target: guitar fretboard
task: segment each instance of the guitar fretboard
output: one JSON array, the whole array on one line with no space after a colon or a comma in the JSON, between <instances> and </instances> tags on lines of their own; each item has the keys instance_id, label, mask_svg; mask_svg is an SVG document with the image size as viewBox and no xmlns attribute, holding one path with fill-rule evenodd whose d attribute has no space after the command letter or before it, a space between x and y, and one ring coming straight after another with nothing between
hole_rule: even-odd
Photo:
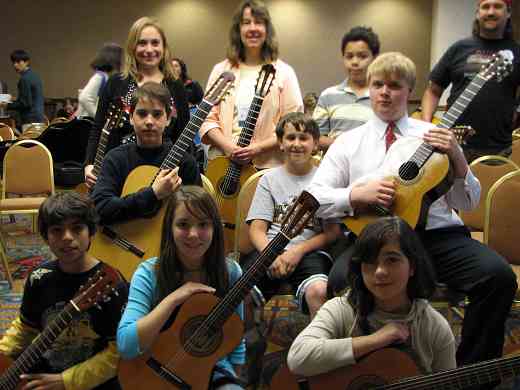
<instances>
[{"instance_id":1,"label":"guitar fretboard","mask_svg":"<svg viewBox=\"0 0 520 390\"><path fill-rule=\"evenodd\" d=\"M106 122L105 125L101 131L101 134L96 153L94 162L93 173L96 177L99 175L102 164L105 154L108 141L108 137L111 131L108 129L110 121L110 117Z\"/></svg>"},{"instance_id":2,"label":"guitar fretboard","mask_svg":"<svg viewBox=\"0 0 520 390\"><path fill-rule=\"evenodd\" d=\"M475 386L487 384L509 378L520 373L520 356L506 358L502 358L474 364L425 376L402 380L398 382L375 388L384 390L425 389L467 389Z\"/></svg>"},{"instance_id":3,"label":"guitar fretboard","mask_svg":"<svg viewBox=\"0 0 520 390\"><path fill-rule=\"evenodd\" d=\"M160 169L172 169L178 167L190 147L197 132L206 118L213 106L213 104L204 99L197 107L196 112L192 114L189 122L165 158L160 167Z\"/></svg>"},{"instance_id":4,"label":"guitar fretboard","mask_svg":"<svg viewBox=\"0 0 520 390\"><path fill-rule=\"evenodd\" d=\"M78 312L70 302L55 319L51 322L31 345L27 347L24 351L16 360L5 372L0 379L0 389L4 390L11 389L15 389L20 380L20 375L29 372L39 360L45 351L49 349L52 344L69 324L72 321L74 313Z\"/></svg>"},{"instance_id":5,"label":"guitar fretboard","mask_svg":"<svg viewBox=\"0 0 520 390\"><path fill-rule=\"evenodd\" d=\"M244 126L241 131L237 144L239 147L245 147L249 145L253 136L258 118L264 99L264 98L258 95L255 95L252 102L247 115ZM228 185L232 186L240 180L241 174L242 166L232 161L231 161L227 169L222 183ZM221 189L227 193L226 188Z\"/></svg>"},{"instance_id":6,"label":"guitar fretboard","mask_svg":"<svg viewBox=\"0 0 520 390\"><path fill-rule=\"evenodd\" d=\"M214 307L197 329L190 337L184 346L186 350L190 351L190 343L194 342L215 329L220 329L251 289L266 273L269 267L283 250L290 240L282 231L272 239L255 261L233 286L223 299Z\"/></svg>"},{"instance_id":7,"label":"guitar fretboard","mask_svg":"<svg viewBox=\"0 0 520 390\"><path fill-rule=\"evenodd\" d=\"M453 127L455 123L466 109L470 103L487 81L486 79L479 74L477 74L470 83L452 105L448 111L443 116L441 121L437 127L448 129ZM430 145L424 142L423 142L416 151L410 160L418 165L419 168L423 167L426 162L434 152L434 148Z\"/></svg>"}]
</instances>

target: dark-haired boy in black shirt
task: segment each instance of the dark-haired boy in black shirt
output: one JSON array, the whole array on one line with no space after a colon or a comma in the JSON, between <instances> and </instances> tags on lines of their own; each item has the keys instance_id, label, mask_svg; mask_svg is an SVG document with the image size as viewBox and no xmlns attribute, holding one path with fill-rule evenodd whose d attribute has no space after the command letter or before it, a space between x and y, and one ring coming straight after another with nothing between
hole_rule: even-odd
<instances>
[{"instance_id":1,"label":"dark-haired boy in black shirt","mask_svg":"<svg viewBox=\"0 0 520 390\"><path fill-rule=\"evenodd\" d=\"M43 264L31 272L26 282L19 318L15 320L0 342L0 352L14 358L18 357L49 324L62 312L64 308L97 271L110 269L111 273L118 274L114 269L92 257L87 252L94 234L97 218L93 203L82 195L72 192L51 195L40 207L38 221L40 233L58 259ZM58 389L121 389L116 376L119 357L115 343L116 329L128 296L127 283L119 277L114 286L118 294L110 294L110 300L100 302L101 310L95 308L75 313L71 321L65 329L42 355L38 365L21 377L28 382L27 388Z\"/></svg>"}]
</instances>

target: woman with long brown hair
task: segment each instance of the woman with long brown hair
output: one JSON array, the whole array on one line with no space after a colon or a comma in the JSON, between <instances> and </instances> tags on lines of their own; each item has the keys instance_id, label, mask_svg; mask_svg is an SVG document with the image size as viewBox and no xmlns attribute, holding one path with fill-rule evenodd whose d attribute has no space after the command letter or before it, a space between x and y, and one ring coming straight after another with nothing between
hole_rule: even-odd
<instances>
[{"instance_id":1,"label":"woman with long brown hair","mask_svg":"<svg viewBox=\"0 0 520 390\"><path fill-rule=\"evenodd\" d=\"M268 9L261 1L250 0L242 2L233 18L229 36L230 42L226 59L213 67L207 86L211 84L224 70L231 70L235 76L235 89L232 95L212 111L201 128L201 135L203 142L210 145L209 160L219 155L225 155L237 162L244 164L252 160L258 168L266 168L281 165L282 159L277 146L275 127L281 117L287 113L295 111L303 111L303 103L301 93L296 75L292 67L278 58L278 44L274 27ZM276 77L273 85L262 106L255 129L251 144L245 147L236 146L236 142L243 126L254 95L254 87L259 71L263 64L272 63L276 70Z\"/></svg>"},{"instance_id":2,"label":"woman with long brown hair","mask_svg":"<svg viewBox=\"0 0 520 390\"><path fill-rule=\"evenodd\" d=\"M133 93L137 87L149 82L161 83L168 88L172 97L172 116L170 124L165 131L165 137L174 142L189 120L189 108L184 88L181 81L176 80L171 63L171 55L166 36L158 21L149 17L142 17L136 21L130 29L125 50L125 61L123 72L110 77L101 93L95 119L95 123L90 133L86 156L85 176L87 186L92 187L97 179L92 173L94 161L102 129L104 125L108 114L110 103L122 100L123 108L128 111ZM108 139L106 152L122 143L123 137L132 134L132 128L127 120L124 125L111 131ZM187 159L193 159L188 154Z\"/></svg>"}]
</instances>

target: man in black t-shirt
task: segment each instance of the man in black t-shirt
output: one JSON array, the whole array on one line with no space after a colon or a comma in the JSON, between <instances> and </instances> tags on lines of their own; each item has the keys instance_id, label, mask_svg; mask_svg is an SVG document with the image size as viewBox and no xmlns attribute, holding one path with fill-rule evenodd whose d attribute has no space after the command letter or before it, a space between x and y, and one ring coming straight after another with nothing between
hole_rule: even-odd
<instances>
[{"instance_id":1,"label":"man in black t-shirt","mask_svg":"<svg viewBox=\"0 0 520 390\"><path fill-rule=\"evenodd\" d=\"M513 69L511 74L500 82L493 80L488 81L467 107L466 111L460 116L456 124L472 126L477 133L470 138L464 148L465 155L469 162L483 155L496 154L508 156L511 152L513 121L516 97L520 91L520 46L512 38L511 10L512 0L479 0L472 37L458 41L449 48L432 70L429 84L422 99L422 114L424 120L431 121L443 91L452 83L452 87L448 102L450 107L493 54L504 50L513 55Z\"/></svg>"}]
</instances>

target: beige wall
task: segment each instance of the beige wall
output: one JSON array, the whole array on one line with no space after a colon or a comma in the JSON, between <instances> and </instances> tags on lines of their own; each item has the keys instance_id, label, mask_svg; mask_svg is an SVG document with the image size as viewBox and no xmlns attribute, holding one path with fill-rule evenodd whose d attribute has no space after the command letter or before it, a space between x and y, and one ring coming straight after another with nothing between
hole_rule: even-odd
<instances>
[{"instance_id":1,"label":"beige wall","mask_svg":"<svg viewBox=\"0 0 520 390\"><path fill-rule=\"evenodd\" d=\"M31 53L34 69L42 76L46 97L76 96L78 88L82 87L91 74L88 64L99 46L108 40L124 44L129 27L137 18L146 14L158 17L165 28L175 55L185 58L193 78L204 84L213 65L224 57L231 16L239 0L150 0L145 3L140 0L36 1L25 2L16 0L2 3L2 44L0 48L0 79L7 80L11 92L15 92L17 79L9 60L9 53L15 48L24 48ZM344 78L339 51L340 40L345 31L357 24L372 26L380 35L383 51L399 50L410 56L417 64L419 76L418 91L422 92L429 68L430 54L432 2L428 0L267 0L279 36L281 57L295 68L304 92L314 91L319 93L326 87L336 83Z\"/></svg>"}]
</instances>

